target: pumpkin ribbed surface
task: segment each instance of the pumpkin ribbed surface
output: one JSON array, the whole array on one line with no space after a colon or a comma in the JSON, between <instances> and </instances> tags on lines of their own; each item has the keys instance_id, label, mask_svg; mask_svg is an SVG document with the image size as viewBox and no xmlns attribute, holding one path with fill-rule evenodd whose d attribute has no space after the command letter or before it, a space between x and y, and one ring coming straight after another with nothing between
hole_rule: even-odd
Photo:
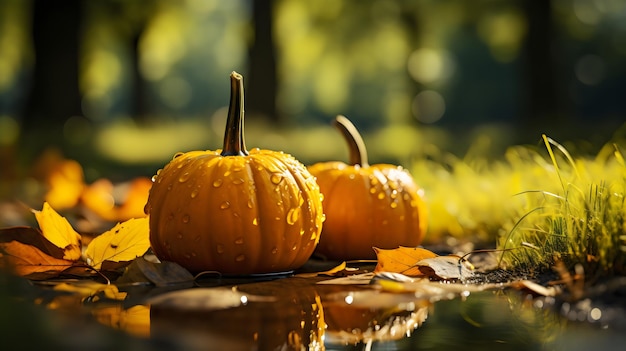
<instances>
[{"instance_id":1,"label":"pumpkin ribbed surface","mask_svg":"<svg viewBox=\"0 0 626 351\"><path fill-rule=\"evenodd\" d=\"M233 73L231 77L231 99L224 141L224 149L212 151L194 151L178 154L155 176L145 212L150 216L150 239L153 251L160 260L173 261L193 272L214 271L229 274L250 274L280 272L296 269L305 263L313 252L318 242L324 217L319 186L304 165L288 154L278 151L256 149L246 150L243 131L243 84L241 75Z\"/></svg>"}]
</instances>

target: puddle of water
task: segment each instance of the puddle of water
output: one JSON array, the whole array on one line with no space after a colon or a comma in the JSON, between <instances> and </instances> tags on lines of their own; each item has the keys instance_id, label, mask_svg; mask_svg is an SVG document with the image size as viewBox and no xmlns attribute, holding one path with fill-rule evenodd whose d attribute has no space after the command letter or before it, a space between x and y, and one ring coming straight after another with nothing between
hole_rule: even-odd
<instances>
[{"instance_id":1,"label":"puddle of water","mask_svg":"<svg viewBox=\"0 0 626 351\"><path fill-rule=\"evenodd\" d=\"M626 344L626 336L617 332L585 324L574 324L547 309L537 308L521 299L519 292L487 291L433 303L410 294L393 294L352 286L328 286L311 284L309 280L283 279L274 281L239 285L235 288L195 288L195 295L175 292L157 297L143 312L144 327L138 328L143 334L173 340L184 350L435 350L586 350L592 345L594 351L613 350L615 343Z\"/></svg>"},{"instance_id":2,"label":"puddle of water","mask_svg":"<svg viewBox=\"0 0 626 351\"><path fill-rule=\"evenodd\" d=\"M119 335L115 333L117 350L131 345L153 350L411 350L562 350L566 351L589 350L599 351L616 349L626 344L626 334L621 331L567 320L547 309L538 308L515 291L484 291L433 303L410 294L385 293L364 287L352 286L317 285L310 279L289 278L230 286L187 289L156 294L150 289L138 292L130 289L129 297L146 296L151 304L122 305L127 302L104 301L88 302L77 296L47 295L41 305L54 306L53 317L36 315L38 322L23 314L5 298L0 300L8 322L2 325L21 329L39 326L44 330L59 329L55 321L68 320L67 315L72 315L73 324L54 335L65 344L72 337L80 337L78 341L72 340L72 345L104 347L111 344L110 332L118 328L133 337L119 342ZM85 316L111 328L105 333L88 330ZM28 334L37 335L37 328L17 339L17 334L8 336L19 341ZM42 341L42 350L52 350ZM69 350L82 348L64 347Z\"/></svg>"}]
</instances>

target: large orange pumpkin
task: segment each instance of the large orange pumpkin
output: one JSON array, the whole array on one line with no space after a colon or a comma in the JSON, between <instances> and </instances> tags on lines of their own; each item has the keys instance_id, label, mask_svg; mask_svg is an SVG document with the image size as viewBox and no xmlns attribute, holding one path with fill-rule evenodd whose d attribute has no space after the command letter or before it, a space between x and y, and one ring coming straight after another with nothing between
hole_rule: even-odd
<instances>
[{"instance_id":1,"label":"large orange pumpkin","mask_svg":"<svg viewBox=\"0 0 626 351\"><path fill-rule=\"evenodd\" d=\"M318 185L303 164L290 155L279 151L255 149L247 150L245 146L243 127L244 112L243 77L234 71L231 75L231 95L223 148L213 151L194 151L177 154L155 177L146 207L146 212L150 217L150 239L153 251L159 259L178 263L192 272L212 270L228 274L253 274L289 271L298 268L306 262L313 252L319 240L323 219L321 195Z\"/></svg>"},{"instance_id":2,"label":"large orange pumpkin","mask_svg":"<svg viewBox=\"0 0 626 351\"><path fill-rule=\"evenodd\" d=\"M359 259L372 259L376 257L373 247L391 249L400 246L416 246L420 244L426 231L426 209L423 200L423 191L417 185L408 171L400 166L388 164L369 165L364 143L355 126L345 116L337 116L334 124L343 134L350 148L350 165L339 161L318 163L309 167L309 171L315 176L324 196L324 209L326 217L320 242L317 248L318 253L330 259L344 260Z\"/></svg>"}]
</instances>

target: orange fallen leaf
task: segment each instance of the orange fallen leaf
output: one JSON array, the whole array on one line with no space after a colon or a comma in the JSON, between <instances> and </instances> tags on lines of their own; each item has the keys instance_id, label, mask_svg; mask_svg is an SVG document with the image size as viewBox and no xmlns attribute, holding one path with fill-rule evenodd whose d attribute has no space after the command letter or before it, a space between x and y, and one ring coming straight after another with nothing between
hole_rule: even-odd
<instances>
[{"instance_id":1,"label":"orange fallen leaf","mask_svg":"<svg viewBox=\"0 0 626 351\"><path fill-rule=\"evenodd\" d=\"M408 276L415 276L424 275L415 264L424 259L436 257L439 256L430 250L422 248L399 247L395 249L384 249L374 248L377 256L378 263L374 270L374 273L387 272L401 273Z\"/></svg>"},{"instance_id":2,"label":"orange fallen leaf","mask_svg":"<svg viewBox=\"0 0 626 351\"><path fill-rule=\"evenodd\" d=\"M81 203L87 208L92 211L101 218L108 221L115 221L115 200L113 194L114 186L112 182L104 178L95 181L85 188L81 195Z\"/></svg>"},{"instance_id":3,"label":"orange fallen leaf","mask_svg":"<svg viewBox=\"0 0 626 351\"><path fill-rule=\"evenodd\" d=\"M116 210L116 219L122 221L132 218L139 218L146 217L144 210L152 184L151 179L144 177L139 177L132 180L126 193L124 201Z\"/></svg>"},{"instance_id":4,"label":"orange fallen leaf","mask_svg":"<svg viewBox=\"0 0 626 351\"><path fill-rule=\"evenodd\" d=\"M6 263L15 273L21 276L27 277L35 275L39 273L49 273L54 277L71 266L75 263L68 260L55 258L45 253L33 246L15 241L5 243L0 243L0 257L4 258L0 262L1 265Z\"/></svg>"},{"instance_id":5,"label":"orange fallen leaf","mask_svg":"<svg viewBox=\"0 0 626 351\"><path fill-rule=\"evenodd\" d=\"M76 205L85 186L82 166L77 161L71 160L61 160L53 167L47 176L46 181L48 187L48 191L45 196L45 200L53 205L55 208L62 209L70 208Z\"/></svg>"},{"instance_id":6,"label":"orange fallen leaf","mask_svg":"<svg viewBox=\"0 0 626 351\"><path fill-rule=\"evenodd\" d=\"M63 259L67 260L76 261L81 258L81 236L73 228L66 218L60 215L46 202L44 202L42 211L33 210L38 223L44 237L58 247L64 250L64 254Z\"/></svg>"},{"instance_id":7,"label":"orange fallen leaf","mask_svg":"<svg viewBox=\"0 0 626 351\"><path fill-rule=\"evenodd\" d=\"M85 254L86 260L89 265L96 269L101 269L103 263L107 261L120 262L130 261L145 254L150 247L149 234L148 218L143 218L131 219L125 222L119 223L112 229L98 236L91 241L87 247Z\"/></svg>"},{"instance_id":8,"label":"orange fallen leaf","mask_svg":"<svg viewBox=\"0 0 626 351\"><path fill-rule=\"evenodd\" d=\"M85 188L81 195L81 201L84 206L103 219L109 221L124 221L133 218L137 218L146 217L144 209L152 183L151 179L144 177L137 177L128 183L117 187L107 179L101 179L97 180ZM115 193L119 193L120 188L124 190L123 195L115 197ZM120 201L121 205L115 206Z\"/></svg>"}]
</instances>

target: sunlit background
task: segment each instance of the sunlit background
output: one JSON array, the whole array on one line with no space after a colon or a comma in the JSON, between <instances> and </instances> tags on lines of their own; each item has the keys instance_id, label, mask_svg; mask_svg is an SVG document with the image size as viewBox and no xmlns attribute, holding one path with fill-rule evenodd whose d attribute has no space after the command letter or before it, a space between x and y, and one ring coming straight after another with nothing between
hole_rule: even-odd
<instances>
[{"instance_id":1,"label":"sunlit background","mask_svg":"<svg viewBox=\"0 0 626 351\"><path fill-rule=\"evenodd\" d=\"M284 150L306 163L346 157L344 142L328 124L338 113L348 116L364 134L372 162L410 163L413 157L436 147L462 154L480 144L484 153L515 143L538 143L542 132L564 140L583 140L600 147L626 119L626 0L482 0L412 1L188 0L172 1L0 0L0 154L4 179L48 148L55 147L86 165L88 177L149 174L179 151L220 148L229 93L229 73L235 70L245 75L247 146Z\"/></svg>"}]
</instances>

